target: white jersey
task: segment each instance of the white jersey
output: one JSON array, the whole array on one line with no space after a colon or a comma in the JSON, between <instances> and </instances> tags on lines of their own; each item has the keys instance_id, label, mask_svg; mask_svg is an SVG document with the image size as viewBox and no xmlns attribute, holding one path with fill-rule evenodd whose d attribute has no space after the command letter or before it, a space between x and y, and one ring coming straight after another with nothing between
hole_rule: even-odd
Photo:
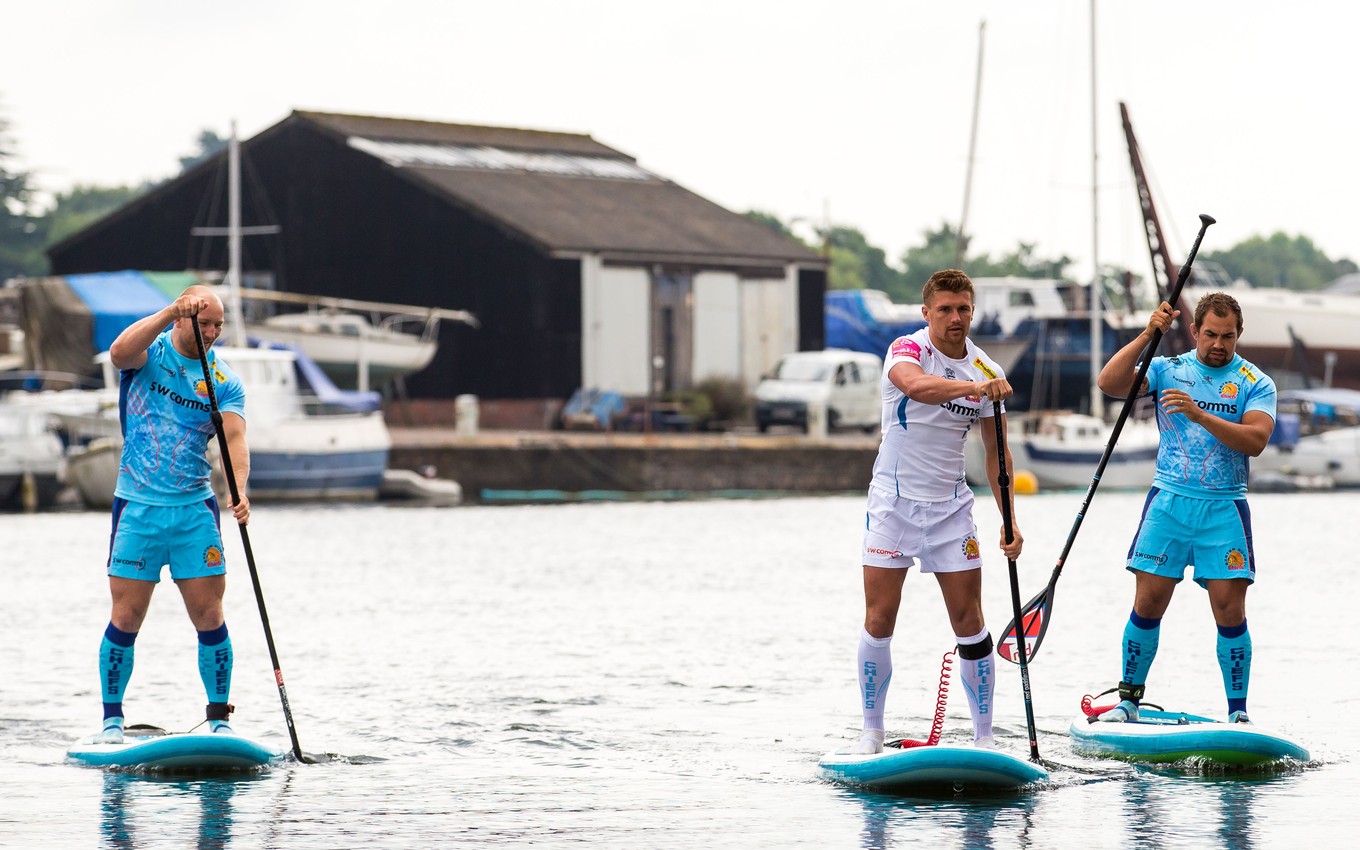
<instances>
[{"instance_id":1,"label":"white jersey","mask_svg":"<svg viewBox=\"0 0 1360 850\"><path fill-rule=\"evenodd\" d=\"M968 431L979 419L993 416L993 403L972 395L937 404L925 404L911 400L887 376L897 363L908 362L918 365L929 375L963 381L978 381L1004 377L1003 370L970 340L965 340L966 352L962 359L947 358L930 343L928 327L894 341L887 353L881 380L883 437L873 470L872 487L913 501L936 502L955 499L967 489L964 474L964 444Z\"/></svg>"}]
</instances>

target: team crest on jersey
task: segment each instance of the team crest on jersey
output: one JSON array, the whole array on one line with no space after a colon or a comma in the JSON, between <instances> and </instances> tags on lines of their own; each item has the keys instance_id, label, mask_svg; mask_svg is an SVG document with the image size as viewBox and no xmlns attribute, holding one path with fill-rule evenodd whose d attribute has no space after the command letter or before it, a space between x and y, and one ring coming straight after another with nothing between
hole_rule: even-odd
<instances>
[{"instance_id":1,"label":"team crest on jersey","mask_svg":"<svg viewBox=\"0 0 1360 850\"><path fill-rule=\"evenodd\" d=\"M1234 399L1238 397L1239 393L1239 386L1230 380L1222 385L1220 389L1220 397L1227 399Z\"/></svg>"},{"instance_id":2,"label":"team crest on jersey","mask_svg":"<svg viewBox=\"0 0 1360 850\"><path fill-rule=\"evenodd\" d=\"M919 363L921 359L921 347L914 341L908 337L901 337L894 342L890 350L890 357L908 357L915 360Z\"/></svg>"},{"instance_id":3,"label":"team crest on jersey","mask_svg":"<svg viewBox=\"0 0 1360 850\"><path fill-rule=\"evenodd\" d=\"M1237 549L1232 549L1227 554L1225 558L1225 565L1231 570L1240 570L1245 568L1245 558L1242 552Z\"/></svg>"},{"instance_id":4,"label":"team crest on jersey","mask_svg":"<svg viewBox=\"0 0 1360 850\"><path fill-rule=\"evenodd\" d=\"M220 567L223 563L223 552L216 546L210 546L205 550L204 557L204 564L208 567Z\"/></svg>"},{"instance_id":5,"label":"team crest on jersey","mask_svg":"<svg viewBox=\"0 0 1360 850\"><path fill-rule=\"evenodd\" d=\"M970 535L963 541L962 550L968 560L977 560L980 556L980 548L976 537Z\"/></svg>"},{"instance_id":6,"label":"team crest on jersey","mask_svg":"<svg viewBox=\"0 0 1360 850\"><path fill-rule=\"evenodd\" d=\"M1238 372L1248 384L1254 384L1258 382L1258 377L1256 373L1246 365L1244 365L1239 368Z\"/></svg>"}]
</instances>

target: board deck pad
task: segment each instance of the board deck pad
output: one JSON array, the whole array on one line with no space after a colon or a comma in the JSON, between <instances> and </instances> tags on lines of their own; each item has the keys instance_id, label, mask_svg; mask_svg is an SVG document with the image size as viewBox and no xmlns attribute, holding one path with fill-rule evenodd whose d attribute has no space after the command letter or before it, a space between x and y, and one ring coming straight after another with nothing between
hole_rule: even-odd
<instances>
[{"instance_id":1,"label":"board deck pad","mask_svg":"<svg viewBox=\"0 0 1360 850\"><path fill-rule=\"evenodd\" d=\"M120 744L95 743L92 735L69 747L66 754L68 761L82 765L137 770L175 772L204 772L254 770L262 768L283 757L283 750L235 734L217 733L169 733L158 727L135 724L125 729L124 742Z\"/></svg>"},{"instance_id":2,"label":"board deck pad","mask_svg":"<svg viewBox=\"0 0 1360 850\"><path fill-rule=\"evenodd\" d=\"M1239 766L1256 766L1290 759L1303 762L1309 761L1309 752L1301 744L1278 732L1250 724L1232 724L1188 713L1143 709L1137 722L1092 722L1082 714L1072 721L1069 731L1074 750L1083 754L1135 762L1168 763L1193 759L1212 764Z\"/></svg>"},{"instance_id":3,"label":"board deck pad","mask_svg":"<svg viewBox=\"0 0 1360 850\"><path fill-rule=\"evenodd\" d=\"M1013 790L1048 778L1048 773L1036 764L1001 750L955 745L937 745L906 748L885 747L883 752L870 755L848 755L831 752L822 757L819 764L823 777L833 782L879 790L946 789L961 792L972 790Z\"/></svg>"}]
</instances>

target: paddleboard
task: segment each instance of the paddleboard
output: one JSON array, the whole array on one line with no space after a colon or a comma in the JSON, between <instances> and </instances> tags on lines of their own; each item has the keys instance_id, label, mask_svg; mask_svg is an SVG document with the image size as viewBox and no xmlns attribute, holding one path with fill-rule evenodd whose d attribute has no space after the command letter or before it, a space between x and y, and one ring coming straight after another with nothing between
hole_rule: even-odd
<instances>
[{"instance_id":1,"label":"paddleboard","mask_svg":"<svg viewBox=\"0 0 1360 850\"><path fill-rule=\"evenodd\" d=\"M1240 766L1253 766L1286 759L1307 761L1310 753L1303 746L1282 734L1250 724L1232 724L1187 713L1143 709L1137 722L1092 722L1085 714L1073 719L1069 730L1074 750L1084 754L1136 762L1165 763L1193 759L1216 764Z\"/></svg>"},{"instance_id":2,"label":"paddleboard","mask_svg":"<svg viewBox=\"0 0 1360 850\"><path fill-rule=\"evenodd\" d=\"M823 776L832 782L880 790L947 788L957 792L972 790L1011 790L1048 778L1047 772L1034 763L1002 751L971 746L937 745L906 748L885 747L883 752L869 755L847 755L831 752L822 757L819 764Z\"/></svg>"},{"instance_id":3,"label":"paddleboard","mask_svg":"<svg viewBox=\"0 0 1360 850\"><path fill-rule=\"evenodd\" d=\"M233 734L191 733L169 733L155 726L135 725L125 729L124 743L118 744L94 743L94 736L82 740L67 749L67 760L81 765L153 771L225 771L257 769L283 757L282 751L253 740Z\"/></svg>"}]
</instances>

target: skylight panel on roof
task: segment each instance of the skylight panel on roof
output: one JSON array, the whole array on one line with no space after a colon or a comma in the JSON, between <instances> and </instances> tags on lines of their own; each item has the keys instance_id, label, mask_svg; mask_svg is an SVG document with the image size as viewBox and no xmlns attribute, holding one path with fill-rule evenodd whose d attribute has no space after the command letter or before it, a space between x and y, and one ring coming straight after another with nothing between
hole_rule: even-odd
<instances>
[{"instance_id":1,"label":"skylight panel on roof","mask_svg":"<svg viewBox=\"0 0 1360 850\"><path fill-rule=\"evenodd\" d=\"M584 177L648 181L657 179L654 175L633 163L622 159L562 153L529 153L486 146L391 142L352 136L347 139L350 146L379 158L393 167L411 166L457 168L503 171L519 171Z\"/></svg>"}]
</instances>

